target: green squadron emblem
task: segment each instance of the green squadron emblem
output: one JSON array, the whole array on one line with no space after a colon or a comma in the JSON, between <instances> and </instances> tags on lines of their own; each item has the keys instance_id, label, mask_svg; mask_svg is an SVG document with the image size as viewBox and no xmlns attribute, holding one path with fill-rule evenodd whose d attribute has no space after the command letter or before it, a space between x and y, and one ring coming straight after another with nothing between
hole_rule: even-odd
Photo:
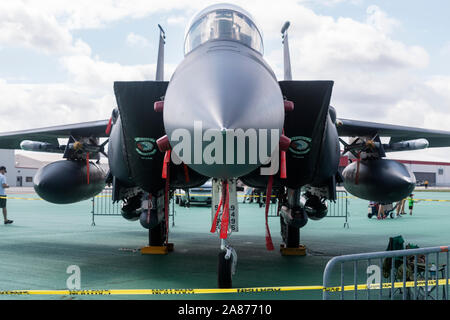
<instances>
[{"instance_id":1,"label":"green squadron emblem","mask_svg":"<svg viewBox=\"0 0 450 320\"><path fill-rule=\"evenodd\" d=\"M151 159L151 157L155 154L157 150L156 145L156 140L152 138L135 138L136 152L144 159Z\"/></svg>"},{"instance_id":2,"label":"green squadron emblem","mask_svg":"<svg viewBox=\"0 0 450 320\"><path fill-rule=\"evenodd\" d=\"M312 139L307 137L299 136L295 137L291 137L291 143L289 149L289 150L293 155L294 157L298 158L302 158L307 154L310 152Z\"/></svg>"}]
</instances>

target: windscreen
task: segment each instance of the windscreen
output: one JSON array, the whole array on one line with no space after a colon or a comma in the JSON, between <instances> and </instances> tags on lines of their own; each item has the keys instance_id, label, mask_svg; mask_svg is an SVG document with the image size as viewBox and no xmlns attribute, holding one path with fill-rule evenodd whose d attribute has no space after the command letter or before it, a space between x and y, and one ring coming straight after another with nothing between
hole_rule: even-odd
<instances>
[{"instance_id":1,"label":"windscreen","mask_svg":"<svg viewBox=\"0 0 450 320\"><path fill-rule=\"evenodd\" d=\"M186 36L185 43L185 54L187 54L205 42L212 40L228 40L237 41L263 54L263 47L261 34L252 21L248 17L241 13L233 10L225 9L218 9L202 16L192 24Z\"/></svg>"}]
</instances>

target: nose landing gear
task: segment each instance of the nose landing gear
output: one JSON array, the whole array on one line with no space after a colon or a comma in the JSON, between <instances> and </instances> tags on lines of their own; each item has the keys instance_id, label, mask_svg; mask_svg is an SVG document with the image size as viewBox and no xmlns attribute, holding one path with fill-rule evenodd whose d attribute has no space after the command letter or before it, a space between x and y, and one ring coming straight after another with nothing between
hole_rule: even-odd
<instances>
[{"instance_id":1,"label":"nose landing gear","mask_svg":"<svg viewBox=\"0 0 450 320\"><path fill-rule=\"evenodd\" d=\"M235 231L238 231L238 208L236 186L236 180L230 180L220 181L213 178L212 212L213 224L211 231L213 233L217 232L220 236L221 244L220 248L221 250L218 256L218 288L232 288L232 276L236 273L237 257L237 253L230 245L228 241L230 234Z\"/></svg>"},{"instance_id":2,"label":"nose landing gear","mask_svg":"<svg viewBox=\"0 0 450 320\"><path fill-rule=\"evenodd\" d=\"M235 250L228 244L226 240L222 239L221 242L221 251L218 256L218 288L232 288L232 276L236 273L237 258L237 254Z\"/></svg>"}]
</instances>

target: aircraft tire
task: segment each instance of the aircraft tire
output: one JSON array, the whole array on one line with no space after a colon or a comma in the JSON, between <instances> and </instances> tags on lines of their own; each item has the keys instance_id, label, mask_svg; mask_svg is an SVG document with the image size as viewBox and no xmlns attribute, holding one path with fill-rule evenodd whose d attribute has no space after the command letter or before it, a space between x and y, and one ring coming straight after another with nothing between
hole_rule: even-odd
<instances>
[{"instance_id":1,"label":"aircraft tire","mask_svg":"<svg viewBox=\"0 0 450 320\"><path fill-rule=\"evenodd\" d=\"M227 252L223 251L219 253L218 258L218 288L232 288L232 261L233 257L231 256L229 260L225 259L225 255L226 253Z\"/></svg>"}]
</instances>

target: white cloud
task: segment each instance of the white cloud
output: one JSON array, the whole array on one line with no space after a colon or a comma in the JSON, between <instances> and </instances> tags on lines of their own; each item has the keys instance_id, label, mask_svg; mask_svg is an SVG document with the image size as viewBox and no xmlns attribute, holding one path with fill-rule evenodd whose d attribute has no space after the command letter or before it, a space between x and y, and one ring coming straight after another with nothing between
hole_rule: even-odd
<instances>
[{"instance_id":1,"label":"white cloud","mask_svg":"<svg viewBox=\"0 0 450 320\"><path fill-rule=\"evenodd\" d=\"M2 116L0 119L0 126L3 131L9 131L53 125L82 121L98 119L102 119L106 116L99 112L99 107L94 105L89 95L89 90L65 84L47 84L43 85L35 84L11 84L4 81L0 81L0 95L2 98L1 109L9 112L2 112Z\"/></svg>"},{"instance_id":2,"label":"white cloud","mask_svg":"<svg viewBox=\"0 0 450 320\"><path fill-rule=\"evenodd\" d=\"M70 32L59 24L55 17L46 13L44 10L39 10L28 6L24 3L19 1L2 1L0 4L0 44L4 46L14 46L32 48L47 53L52 53L63 54L67 53L90 54L90 47L80 39L74 40Z\"/></svg>"},{"instance_id":3,"label":"white cloud","mask_svg":"<svg viewBox=\"0 0 450 320\"><path fill-rule=\"evenodd\" d=\"M167 19L167 23L170 25L178 25L185 26L188 22L188 20L186 16L183 16L179 15L177 16L171 16Z\"/></svg>"},{"instance_id":4,"label":"white cloud","mask_svg":"<svg viewBox=\"0 0 450 320\"><path fill-rule=\"evenodd\" d=\"M142 18L157 12L169 12L174 9L185 10L190 10L200 8L212 1L204 0L195 0L191 1L177 0L154 0L150 1L146 0L82 0L72 1L50 0L31 1L21 0L15 0L25 2L30 8L42 10L43 7L46 12L54 16L65 26L70 29L85 29L100 28L111 22L118 21L127 18Z\"/></svg>"},{"instance_id":5,"label":"white cloud","mask_svg":"<svg viewBox=\"0 0 450 320\"><path fill-rule=\"evenodd\" d=\"M372 5L367 8L367 12L368 16L367 19L367 23L372 26L384 33L388 34L392 32L392 31L401 24L395 19L388 17L386 13L381 10L378 6Z\"/></svg>"},{"instance_id":6,"label":"white cloud","mask_svg":"<svg viewBox=\"0 0 450 320\"><path fill-rule=\"evenodd\" d=\"M445 56L450 57L450 42L448 42L441 48L440 53L441 55Z\"/></svg>"},{"instance_id":7,"label":"white cloud","mask_svg":"<svg viewBox=\"0 0 450 320\"><path fill-rule=\"evenodd\" d=\"M122 65L118 63L114 63L101 61L98 57L93 58L88 56L69 56L61 58L61 62L63 66L67 71L71 82L79 86L105 90L112 90L114 80L115 81L139 81L152 80L155 78L156 68L156 64L136 65ZM175 69L176 65L167 63L165 65L165 79L168 80Z\"/></svg>"},{"instance_id":8,"label":"white cloud","mask_svg":"<svg viewBox=\"0 0 450 320\"><path fill-rule=\"evenodd\" d=\"M128 34L126 40L127 45L131 47L138 47L142 48L149 47L150 45L149 41L145 37L134 33L132 32Z\"/></svg>"},{"instance_id":9,"label":"white cloud","mask_svg":"<svg viewBox=\"0 0 450 320\"><path fill-rule=\"evenodd\" d=\"M331 6L344 3L348 3L356 5L358 5L362 3L362 0L320 0L317 2L323 3L323 4Z\"/></svg>"},{"instance_id":10,"label":"white cloud","mask_svg":"<svg viewBox=\"0 0 450 320\"><path fill-rule=\"evenodd\" d=\"M332 102L340 117L384 121L395 123L403 122L397 113L391 111L405 104L404 100L411 97L411 93L418 91L418 98L429 99L420 95L426 92L424 82L416 75L416 70L426 68L429 63L429 55L423 47L407 45L391 38L389 34L397 23L378 8L370 7L367 13L367 21L359 22L352 19L343 17L335 19L327 16L321 16L309 9L300 6L289 8L291 27L289 34L293 75L294 79L311 80L335 80ZM282 77L282 55L280 42L280 49L269 54L267 58L274 65L278 75ZM271 11L274 17L280 16L275 5ZM281 27L281 21L273 22ZM279 30L275 36L280 37Z\"/></svg>"},{"instance_id":11,"label":"white cloud","mask_svg":"<svg viewBox=\"0 0 450 320\"><path fill-rule=\"evenodd\" d=\"M78 55L76 56L67 56L60 59L61 64L68 74L68 81L63 83L45 84L20 84L10 83L5 80L0 79L0 95L2 99L0 107L2 114L0 121L1 132L89 121L106 119L111 115L111 110L117 106L113 90L113 81L142 81L154 79L156 67L154 64L125 66L118 63L110 63L88 56ZM168 79L176 66L172 64L166 64L166 79Z\"/></svg>"}]
</instances>

